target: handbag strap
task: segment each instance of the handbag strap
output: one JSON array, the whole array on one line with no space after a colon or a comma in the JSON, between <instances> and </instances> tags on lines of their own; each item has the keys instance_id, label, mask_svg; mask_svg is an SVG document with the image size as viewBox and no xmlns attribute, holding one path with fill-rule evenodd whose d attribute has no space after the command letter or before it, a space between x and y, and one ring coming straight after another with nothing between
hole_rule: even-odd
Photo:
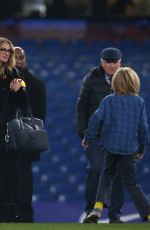
<instances>
[{"instance_id":1,"label":"handbag strap","mask_svg":"<svg viewBox=\"0 0 150 230\"><path fill-rule=\"evenodd\" d=\"M35 119L33 115L32 109L30 104L29 95L26 89L27 88L23 88L24 92L26 96L26 108L28 116L27 114L27 116L31 118L31 122L34 130L35 128L36 130L36 124ZM23 124L21 121L21 118L24 117L22 114L21 110L18 108L17 107L16 114L16 119L17 117L20 121L20 124L24 125Z\"/></svg>"},{"instance_id":2,"label":"handbag strap","mask_svg":"<svg viewBox=\"0 0 150 230\"><path fill-rule=\"evenodd\" d=\"M31 121L34 129L36 129L36 125L32 110L30 103L29 96L28 92L27 91L25 87L24 90L24 91L26 95L27 101L27 108L30 118L31 116Z\"/></svg>"}]
</instances>

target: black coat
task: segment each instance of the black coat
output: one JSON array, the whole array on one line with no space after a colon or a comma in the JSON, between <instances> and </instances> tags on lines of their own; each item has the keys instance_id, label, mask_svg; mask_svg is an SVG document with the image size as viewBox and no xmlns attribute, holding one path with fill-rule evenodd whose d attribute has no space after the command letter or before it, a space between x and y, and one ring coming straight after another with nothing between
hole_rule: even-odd
<instances>
[{"instance_id":1,"label":"black coat","mask_svg":"<svg viewBox=\"0 0 150 230\"><path fill-rule=\"evenodd\" d=\"M94 111L96 110L103 98L111 92L109 82L108 84L105 78L104 71L101 67L95 67L91 69L91 70L83 79L81 83L81 86L79 94L77 101L76 109L77 111L77 129L79 137L82 138L84 137L85 131L87 129L89 120Z\"/></svg>"},{"instance_id":2,"label":"black coat","mask_svg":"<svg viewBox=\"0 0 150 230\"><path fill-rule=\"evenodd\" d=\"M29 68L19 68L18 66L18 72L20 76L20 78L24 80L26 84L26 89L29 96L29 100L32 110L34 118L35 117L43 120L44 121L45 121L46 113L46 90L45 85L43 81L35 77L28 69ZM40 154L34 153L26 153L22 155L21 159L26 161L31 160L39 160Z\"/></svg>"},{"instance_id":3,"label":"black coat","mask_svg":"<svg viewBox=\"0 0 150 230\"><path fill-rule=\"evenodd\" d=\"M26 85L26 89L28 93L29 97L29 99L31 106L34 117L36 117L45 121L46 111L46 90L44 82L36 77L26 68L20 69L18 68L19 73L20 77L21 78L25 81Z\"/></svg>"},{"instance_id":4,"label":"black coat","mask_svg":"<svg viewBox=\"0 0 150 230\"><path fill-rule=\"evenodd\" d=\"M22 88L20 88L20 90L16 92L11 91L10 88L10 83L13 79L18 77L17 74L15 67L12 71L8 70L4 72L6 73L4 75L0 77L0 131L0 145L4 145L1 143L4 143L4 139L6 132L6 123L16 116L16 111L18 107L20 107L25 108L26 106L27 99Z\"/></svg>"}]
</instances>

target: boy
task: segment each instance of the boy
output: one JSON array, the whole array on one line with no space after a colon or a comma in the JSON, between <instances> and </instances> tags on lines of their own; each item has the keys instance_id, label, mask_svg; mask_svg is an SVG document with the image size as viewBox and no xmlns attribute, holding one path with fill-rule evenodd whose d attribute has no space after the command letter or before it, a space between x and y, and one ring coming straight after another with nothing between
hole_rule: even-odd
<instances>
[{"instance_id":1,"label":"boy","mask_svg":"<svg viewBox=\"0 0 150 230\"><path fill-rule=\"evenodd\" d=\"M96 200L94 208L88 216L84 219L84 223L97 223L102 211L104 207L109 207L110 196L111 194L112 183L116 173L118 164L122 167L121 175L124 183L143 221L150 220L150 205L136 178L136 159L142 159L145 149L148 144L148 126L144 100L138 94L140 87L140 81L138 76L134 70L127 67L120 68L114 75L112 81L112 86L114 93L104 98L99 107L91 117L85 137L82 142L83 147L88 147L95 138L99 138L99 142L104 149L105 159L105 165L103 173L99 183Z\"/></svg>"}]
</instances>

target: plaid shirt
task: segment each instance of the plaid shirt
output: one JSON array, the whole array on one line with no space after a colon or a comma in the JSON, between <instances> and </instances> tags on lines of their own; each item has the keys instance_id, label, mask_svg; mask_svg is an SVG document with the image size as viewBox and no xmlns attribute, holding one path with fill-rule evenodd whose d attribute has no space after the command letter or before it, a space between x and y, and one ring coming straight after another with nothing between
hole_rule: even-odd
<instances>
[{"instance_id":1,"label":"plaid shirt","mask_svg":"<svg viewBox=\"0 0 150 230\"><path fill-rule=\"evenodd\" d=\"M148 128L146 112L144 99L139 96L136 96L111 94L105 97L98 108L92 116L89 122L88 128L86 132L85 139L90 142L91 139L99 138L100 144L107 150L112 153L125 155L128 154L133 154L137 152L144 153L145 149L148 144Z\"/></svg>"}]
</instances>

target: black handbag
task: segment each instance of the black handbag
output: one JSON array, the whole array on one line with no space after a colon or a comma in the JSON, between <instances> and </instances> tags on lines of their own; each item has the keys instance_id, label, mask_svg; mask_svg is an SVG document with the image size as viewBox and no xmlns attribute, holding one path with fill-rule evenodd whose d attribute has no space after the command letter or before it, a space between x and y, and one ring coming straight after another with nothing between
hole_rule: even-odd
<instances>
[{"instance_id":1,"label":"black handbag","mask_svg":"<svg viewBox=\"0 0 150 230\"><path fill-rule=\"evenodd\" d=\"M34 118L33 115L30 105L28 101L28 106L29 116L27 117L22 117L17 111L16 117L9 122L8 121L7 126L5 138L5 147L7 152L41 152L49 150L49 143L47 130L44 127L42 119Z\"/></svg>"}]
</instances>

